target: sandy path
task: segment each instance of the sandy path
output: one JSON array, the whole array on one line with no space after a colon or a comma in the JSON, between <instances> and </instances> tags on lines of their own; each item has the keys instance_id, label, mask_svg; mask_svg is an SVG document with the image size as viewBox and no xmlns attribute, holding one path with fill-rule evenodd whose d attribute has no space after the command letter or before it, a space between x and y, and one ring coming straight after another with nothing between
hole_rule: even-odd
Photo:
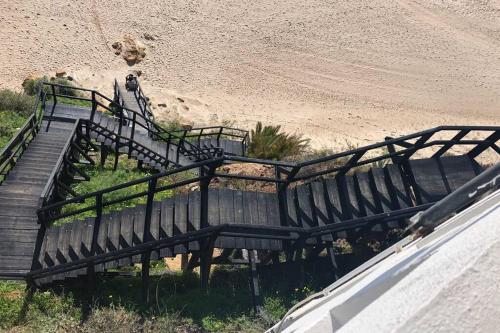
<instances>
[{"instance_id":1,"label":"sandy path","mask_svg":"<svg viewBox=\"0 0 500 333\"><path fill-rule=\"evenodd\" d=\"M434 0L358 0L354 1L284 0L275 2L238 0L230 1L171 1L149 0L141 2L109 1L27 1L15 0L4 4L0 17L0 87L18 87L24 78L31 73L52 73L58 68L64 68L82 83L110 93L111 78L124 75L131 70L141 70L143 83L153 100L156 114L163 118L182 117L186 121L202 124L229 122L249 129L259 120L284 126L287 130L296 131L312 138L314 146L333 148L346 140L358 144L379 140L385 136L403 134L441 124L500 124L500 1ZM130 67L110 50L110 44L128 34L140 40L147 46L147 56L142 63ZM154 36L154 41L144 38L145 33ZM158 103L167 103L167 108L158 107Z\"/></svg>"}]
</instances>

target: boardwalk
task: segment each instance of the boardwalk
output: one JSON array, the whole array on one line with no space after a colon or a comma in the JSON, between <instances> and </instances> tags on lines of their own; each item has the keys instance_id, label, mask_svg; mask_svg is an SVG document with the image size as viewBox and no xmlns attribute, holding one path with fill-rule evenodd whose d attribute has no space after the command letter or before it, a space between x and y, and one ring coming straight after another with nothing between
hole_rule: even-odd
<instances>
[{"instance_id":1,"label":"boardwalk","mask_svg":"<svg viewBox=\"0 0 500 333\"><path fill-rule=\"evenodd\" d=\"M388 229L406 226L406 218L429 207L481 173L483 169L474 158L488 148L498 149L496 143L500 138L500 127L449 127L437 128L331 156L322 160L293 164L282 162L235 158L239 161L275 166L276 178L250 177L218 173L217 168L236 159L229 156L213 156L203 152L204 159L193 159L193 153L179 140L176 145L153 139L150 131L135 133L134 128L137 124L123 121L122 114L93 113L90 108L59 104L53 110L48 103L40 128L21 156L9 162L13 167L0 187L0 278L29 278L40 284L142 263L144 276L148 277L149 260L191 253L195 264L201 267L202 281L206 283L214 248L256 250L266 253L301 253L306 246L315 254L327 249L335 268L334 242L341 238L353 242L361 236L382 240ZM64 182L78 173L74 164L93 146L92 139L100 143L101 154L108 150L134 158L160 171L152 176L119 185L122 189L142 183L147 185L148 191L120 199L143 197L145 203L118 211L105 210L114 203L105 200L106 194L115 191L114 187L71 198ZM180 190L187 184L198 182L198 190L180 192L167 199L155 200L158 180L183 171L195 171L194 179L170 184L170 188ZM276 191L262 192L226 188L222 185L210 186L212 180L225 177L276 183ZM393 163L367 166L361 159L368 151L384 147L387 152L379 158ZM461 143L471 146L470 153L458 156L444 156L448 148ZM432 145L443 147L430 158L411 158L417 150ZM470 131L489 131L486 139L461 141ZM72 203L92 200L95 204L78 211L65 211ZM453 140L429 141L432 136L442 131L456 133ZM63 216L70 220L59 227L51 224ZM334 167L327 166L320 169L317 165L335 160ZM80 218L78 214L86 212L92 217ZM396 145L405 148L396 151ZM316 167L305 173L311 165Z\"/></svg>"}]
</instances>

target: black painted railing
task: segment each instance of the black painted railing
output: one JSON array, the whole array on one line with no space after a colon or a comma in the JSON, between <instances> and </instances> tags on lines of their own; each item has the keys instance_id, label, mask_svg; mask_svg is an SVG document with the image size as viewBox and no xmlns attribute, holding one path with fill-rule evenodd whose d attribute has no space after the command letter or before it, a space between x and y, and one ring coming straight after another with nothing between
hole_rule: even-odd
<instances>
[{"instance_id":1,"label":"black painted railing","mask_svg":"<svg viewBox=\"0 0 500 333\"><path fill-rule=\"evenodd\" d=\"M58 102L58 97L83 101L87 101L91 103L91 108L90 121L97 124L97 112L103 112L111 114L117 121L115 149L118 155L123 144L120 140L125 129L129 130L128 136L133 142L135 136L142 133L148 134L152 139L165 142L166 146L165 156L170 160L178 164L180 160L181 156L196 161L211 159L223 154L222 149L203 149L198 147L187 140L169 132L137 111L129 109L123 106L123 100L113 100L95 90L67 86L46 82L42 84L52 87L49 96L53 102L46 130L48 130ZM81 96L65 95L56 92L56 87L72 90ZM173 155L170 151L174 151Z\"/></svg>"},{"instance_id":2,"label":"black painted railing","mask_svg":"<svg viewBox=\"0 0 500 333\"><path fill-rule=\"evenodd\" d=\"M245 157L249 141L249 132L245 130L230 127L222 126L209 126L207 127L201 127L170 131L173 133L175 133L182 137L182 138L197 142L198 146L202 147L202 140L207 139L215 139L216 143L216 147L221 147L221 139L225 139L237 142L241 145L241 155ZM232 153L226 150L225 154L230 154Z\"/></svg>"},{"instance_id":3,"label":"black painted railing","mask_svg":"<svg viewBox=\"0 0 500 333\"><path fill-rule=\"evenodd\" d=\"M152 250L185 242L229 235L235 237L278 239L296 241L377 223L405 218L430 207L431 203L399 210L312 228L307 230L287 226L286 190L293 183L299 183L332 173L344 174L354 169L383 160L389 160L403 165L422 149L434 148L433 157L441 156L454 146L468 146L469 150L464 153L474 158L490 147L499 154L497 143L500 136L500 127L486 126L443 126L364 147L306 162L296 163L263 160L234 156L230 157L226 156L200 161L187 166L160 173L154 175L44 206L38 212L41 222L46 223L91 211L95 216L91 248L96 249L101 220L106 208L121 203L143 197L146 201L144 235L149 235L150 222L155 195L161 192L178 188L189 184L198 183L201 197L200 206L201 230L161 240L155 241L146 237L143 244L135 247L98 255L92 250L88 258L34 272L33 277L41 276L73 269L82 265L95 264L135 254L143 254L143 265L148 268L149 256ZM279 216L282 226L256 225L224 225L215 227L208 225L209 184L215 177L275 183L279 206ZM224 164L235 162L265 165L274 169L274 176L246 175L216 172ZM107 194L124 189L135 187L140 184L146 184L148 189L109 200L105 199ZM464 139L463 131L468 133L476 131L488 133L486 139ZM173 182L171 176L191 170L200 170L189 178ZM452 139L444 140L438 138L432 141L432 137L442 133L449 134L456 133ZM90 205L77 207L73 211L64 210L71 204L88 202ZM370 152L381 149L387 153L371 158ZM167 185L159 185L161 179L168 179ZM318 170L318 166L327 167Z\"/></svg>"},{"instance_id":4,"label":"black painted railing","mask_svg":"<svg viewBox=\"0 0 500 333\"><path fill-rule=\"evenodd\" d=\"M204 127L189 128L177 130L170 130L169 132L186 139L191 142L197 142L198 147L202 147L202 139L214 138L216 142L216 147L221 147L221 139L226 139L239 142L241 146L241 155L245 155L248 144L249 136L249 132L241 129L225 126L208 126ZM147 98L137 78L137 88L133 91L135 99L140 110L144 117L154 122L154 116ZM122 105L124 104L123 97L117 80L115 78L114 85L114 89L115 99ZM226 154L231 154L231 152L226 152Z\"/></svg>"},{"instance_id":5,"label":"black painted railing","mask_svg":"<svg viewBox=\"0 0 500 333\"><path fill-rule=\"evenodd\" d=\"M299 163L289 169L281 169L280 172L284 173L289 181L301 181L330 174L344 174L353 169L369 165L373 165L379 162L391 160L394 164L402 164L412 158L417 152L432 148L437 149L430 157L436 158L448 153L451 148L462 147L461 154L466 154L473 159L490 148L500 155L500 149L496 143L500 138L500 126L440 126L435 128L396 138L387 137L385 141L320 158ZM471 139L463 139L469 132L471 137L487 136L485 138ZM455 134L451 139L444 139L441 137L448 137Z\"/></svg>"},{"instance_id":6,"label":"black painted railing","mask_svg":"<svg viewBox=\"0 0 500 333\"><path fill-rule=\"evenodd\" d=\"M34 138L40 129L43 116L43 110L46 100L46 96L40 88L39 92L36 96L33 112L20 129L15 134L11 140L0 150L0 184L2 183L9 172L16 163L19 158L26 149L28 145Z\"/></svg>"},{"instance_id":7,"label":"black painted railing","mask_svg":"<svg viewBox=\"0 0 500 333\"><path fill-rule=\"evenodd\" d=\"M471 146L467 154L473 157L490 147L497 151L496 143L499 139L500 127L454 127L440 127L395 139L391 139L381 143L360 148L308 162L296 163L262 160L236 156L230 157L226 156L194 163L190 165L129 182L46 206L39 210L42 222L46 223L61 218L73 216L92 210L97 216L101 216L104 208L108 206L142 197L148 201L153 200L156 193L180 187L193 183L198 183L202 196L208 196L208 186L215 177L251 181L274 183L280 206L280 218L282 225L286 225L286 191L292 183L299 183L332 173L339 174L344 174L359 167L382 160L390 159L404 166L405 162L421 149L432 147L448 147L448 149L457 145L464 145ZM235 162L265 165L274 169L274 176L248 175L226 173L217 171L222 165ZM485 131L491 134L484 140L453 140L450 146L450 140L430 140L431 136L444 131ZM104 200L106 194L118 190L135 186L142 183L148 183L148 190L109 201ZM188 179L162 186L156 186L159 180L188 170L199 170L198 174ZM63 207L73 203L82 202L90 198L95 204L69 212L56 214ZM332 161L335 161L334 166L321 170L314 169L306 175L302 169ZM361 160L361 157L373 150L382 148L388 152L380 156ZM201 200L201 211L208 211L208 200ZM151 214L152 206L147 206L146 214ZM406 145L410 139L416 139L414 144ZM394 146L406 146L402 149L396 151ZM447 152L440 149L439 154Z\"/></svg>"},{"instance_id":8,"label":"black painted railing","mask_svg":"<svg viewBox=\"0 0 500 333\"><path fill-rule=\"evenodd\" d=\"M89 127L89 121L82 119L78 119L75 123L69 137L66 142L42 192L39 199L39 209L57 201L65 200L68 195L75 197L79 195L67 185L74 179L73 175L77 174L87 181L91 178L76 165L80 160L80 156L86 159L90 164L95 165L95 161L88 155L88 147L92 147L97 148L85 134L87 125ZM43 219L45 217L39 216Z\"/></svg>"},{"instance_id":9,"label":"black painted railing","mask_svg":"<svg viewBox=\"0 0 500 333\"><path fill-rule=\"evenodd\" d=\"M137 87L133 92L138 106L139 106L140 110L144 117L148 118L151 122L154 122L154 115L150 107L149 101L145 94L144 93L140 84L138 78L135 78L137 83ZM115 78L114 86L115 96L120 95L121 95L120 90L118 86L118 82Z\"/></svg>"}]
</instances>

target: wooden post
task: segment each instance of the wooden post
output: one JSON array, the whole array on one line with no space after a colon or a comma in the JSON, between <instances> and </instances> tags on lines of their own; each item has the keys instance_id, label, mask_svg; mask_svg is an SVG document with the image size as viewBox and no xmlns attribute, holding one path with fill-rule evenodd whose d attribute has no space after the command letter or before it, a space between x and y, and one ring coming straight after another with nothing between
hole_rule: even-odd
<instances>
[{"instance_id":1,"label":"wooden post","mask_svg":"<svg viewBox=\"0 0 500 333\"><path fill-rule=\"evenodd\" d=\"M271 256L272 264L275 265L279 265L280 263L280 255L279 251L272 251Z\"/></svg>"},{"instance_id":2,"label":"wooden post","mask_svg":"<svg viewBox=\"0 0 500 333\"><path fill-rule=\"evenodd\" d=\"M101 143L101 147L100 162L101 168L104 168L106 159L107 159L108 153L108 149L104 143Z\"/></svg>"},{"instance_id":3,"label":"wooden post","mask_svg":"<svg viewBox=\"0 0 500 333\"><path fill-rule=\"evenodd\" d=\"M96 217L94 221L92 236L90 252L90 257L95 256L97 251L97 247L98 235L100 227L102 216L102 202L103 198L101 193L96 196ZM91 261L87 266L87 270L88 286L89 294L93 294L95 292L96 282L95 266Z\"/></svg>"},{"instance_id":4,"label":"wooden post","mask_svg":"<svg viewBox=\"0 0 500 333\"><path fill-rule=\"evenodd\" d=\"M338 266L335 257L334 251L333 242L328 242L326 246L328 255L329 256L332 267L332 274L335 280L336 280L339 278L338 271Z\"/></svg>"},{"instance_id":5,"label":"wooden post","mask_svg":"<svg viewBox=\"0 0 500 333\"><path fill-rule=\"evenodd\" d=\"M209 283L209 278L214 247L215 239L216 237L211 236L206 240L201 243L205 246L200 248L200 288L204 291L208 291Z\"/></svg>"},{"instance_id":6,"label":"wooden post","mask_svg":"<svg viewBox=\"0 0 500 333\"><path fill-rule=\"evenodd\" d=\"M143 243L146 243L152 240L151 233L150 231L154 197L157 183L157 179L155 178L149 181L148 186L148 191L144 224L143 237ZM142 291L144 304L149 305L149 277L150 265L151 251L147 250L142 256L142 267L141 271L142 283L143 290Z\"/></svg>"},{"instance_id":7,"label":"wooden post","mask_svg":"<svg viewBox=\"0 0 500 333\"><path fill-rule=\"evenodd\" d=\"M123 121L123 109L120 105L120 110L119 125L118 132L116 136L115 145L115 155L114 170L116 170L118 165L119 154L120 144L120 138L122 133Z\"/></svg>"},{"instance_id":8,"label":"wooden post","mask_svg":"<svg viewBox=\"0 0 500 333\"><path fill-rule=\"evenodd\" d=\"M191 257L184 271L188 271L190 272L198 265L199 265L200 254L199 252L196 252L192 253Z\"/></svg>"},{"instance_id":9,"label":"wooden post","mask_svg":"<svg viewBox=\"0 0 500 333\"><path fill-rule=\"evenodd\" d=\"M141 270L142 286L142 298L143 302L146 306L150 304L149 293L149 286L150 278L149 274L150 268L150 252L146 252L142 257L142 266Z\"/></svg>"},{"instance_id":10,"label":"wooden post","mask_svg":"<svg viewBox=\"0 0 500 333\"><path fill-rule=\"evenodd\" d=\"M304 249L301 244L295 251L293 261L294 259L294 264L297 276L297 281L299 288L303 287L304 283L304 279L303 260L303 253Z\"/></svg>"},{"instance_id":11,"label":"wooden post","mask_svg":"<svg viewBox=\"0 0 500 333\"><path fill-rule=\"evenodd\" d=\"M182 271L186 271L189 261L188 260L188 254L186 253L182 253L181 256L181 269Z\"/></svg>"},{"instance_id":12,"label":"wooden post","mask_svg":"<svg viewBox=\"0 0 500 333\"><path fill-rule=\"evenodd\" d=\"M258 278L258 274L256 262L257 257L256 250L248 250L248 255L250 278L250 284L252 295L252 299L255 313L258 314L261 312L261 305L262 305Z\"/></svg>"},{"instance_id":13,"label":"wooden post","mask_svg":"<svg viewBox=\"0 0 500 333\"><path fill-rule=\"evenodd\" d=\"M136 115L135 111L133 114L133 116L132 125L130 138L129 141L128 157L130 160L132 151L133 146L133 142L135 133Z\"/></svg>"}]
</instances>

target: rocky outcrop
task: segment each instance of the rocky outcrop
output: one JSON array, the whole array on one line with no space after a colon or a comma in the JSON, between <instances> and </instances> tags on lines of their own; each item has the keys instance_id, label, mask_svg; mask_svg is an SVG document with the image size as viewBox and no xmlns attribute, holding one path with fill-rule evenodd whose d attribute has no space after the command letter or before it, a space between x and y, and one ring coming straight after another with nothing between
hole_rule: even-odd
<instances>
[{"instance_id":1,"label":"rocky outcrop","mask_svg":"<svg viewBox=\"0 0 500 333\"><path fill-rule=\"evenodd\" d=\"M145 46L141 42L136 40L129 36L125 36L122 42L118 41L113 43L112 46L116 55L121 55L126 62L130 65L133 65L143 60L146 55Z\"/></svg>"}]
</instances>

